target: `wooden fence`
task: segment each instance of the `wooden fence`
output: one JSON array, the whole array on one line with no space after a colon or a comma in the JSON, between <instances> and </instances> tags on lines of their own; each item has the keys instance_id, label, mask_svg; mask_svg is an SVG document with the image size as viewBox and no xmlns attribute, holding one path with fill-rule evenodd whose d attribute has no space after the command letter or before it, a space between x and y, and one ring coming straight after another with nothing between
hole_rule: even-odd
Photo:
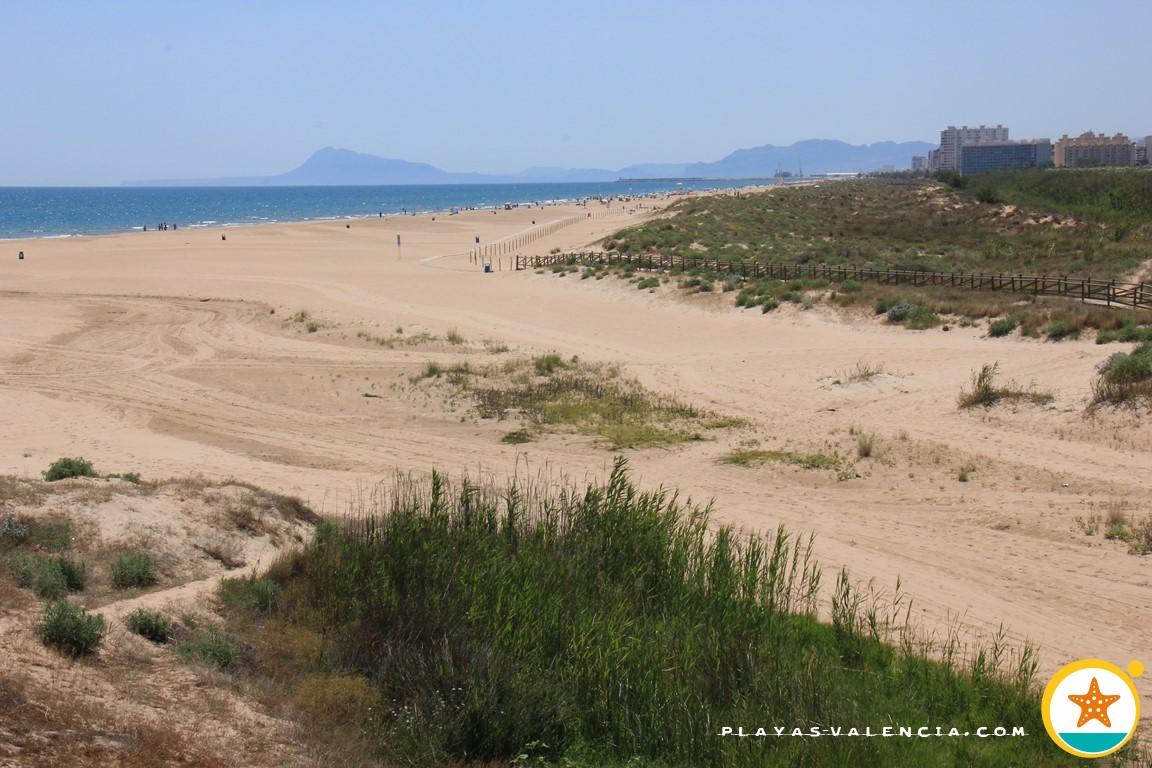
<instances>
[{"instance_id":1,"label":"wooden fence","mask_svg":"<svg viewBox=\"0 0 1152 768\"><path fill-rule=\"evenodd\" d=\"M946 272L826 265L723 260L694 256L671 256L656 254L622 254L614 252L583 251L531 256L516 255L516 270L564 264L586 264L633 265L639 269L664 270L677 268L684 270L697 269L751 278L802 279L826 279L832 282L851 280L897 285L928 286L945 286L971 290L1000 291L1033 295L1062 296L1119 308L1152 309L1152 286L1144 283L1127 283L1075 277Z\"/></svg>"}]
</instances>

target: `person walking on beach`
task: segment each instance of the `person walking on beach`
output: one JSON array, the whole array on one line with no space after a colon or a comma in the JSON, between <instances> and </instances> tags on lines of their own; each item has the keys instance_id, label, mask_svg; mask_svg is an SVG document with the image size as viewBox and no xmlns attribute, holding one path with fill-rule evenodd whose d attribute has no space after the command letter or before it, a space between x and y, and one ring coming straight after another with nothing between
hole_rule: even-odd
<instances>
[{"instance_id":1,"label":"person walking on beach","mask_svg":"<svg viewBox=\"0 0 1152 768\"><path fill-rule=\"evenodd\" d=\"M23 251L19 251L18 258L18 260L23 260L25 259L25 255Z\"/></svg>"}]
</instances>

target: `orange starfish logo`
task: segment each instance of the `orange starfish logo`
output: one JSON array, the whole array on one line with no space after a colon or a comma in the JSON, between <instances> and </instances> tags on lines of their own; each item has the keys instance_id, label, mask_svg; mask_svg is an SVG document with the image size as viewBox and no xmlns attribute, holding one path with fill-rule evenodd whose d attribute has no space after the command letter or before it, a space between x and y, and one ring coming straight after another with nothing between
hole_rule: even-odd
<instances>
[{"instance_id":1,"label":"orange starfish logo","mask_svg":"<svg viewBox=\"0 0 1152 768\"><path fill-rule=\"evenodd\" d=\"M1078 728L1083 726L1090 720L1099 720L1106 728L1111 728L1111 722L1107 712L1108 707L1120 699L1120 695L1105 695L1100 692L1097 678L1093 677L1087 693L1082 695L1071 694L1067 697L1080 707L1081 711L1077 724Z\"/></svg>"}]
</instances>

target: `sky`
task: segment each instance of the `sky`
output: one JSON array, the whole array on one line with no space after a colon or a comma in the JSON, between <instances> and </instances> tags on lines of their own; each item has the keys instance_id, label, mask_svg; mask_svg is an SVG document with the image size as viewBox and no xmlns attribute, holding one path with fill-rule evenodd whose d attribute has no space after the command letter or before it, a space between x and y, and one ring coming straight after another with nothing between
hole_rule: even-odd
<instances>
[{"instance_id":1,"label":"sky","mask_svg":"<svg viewBox=\"0 0 1152 768\"><path fill-rule=\"evenodd\" d=\"M1152 2L1141 0L969 2L699 2L631 0L425 2L261 0L4 0L0 7L0 185L97 185L139 179L264 175L286 172L325 145L436 165L450 171L510 172L533 166L617 168L634 163L712 161L740 148L824 137L856 143L936 139L948 124L1007 124L1013 138L1052 137L1090 130L1152 134Z\"/></svg>"}]
</instances>

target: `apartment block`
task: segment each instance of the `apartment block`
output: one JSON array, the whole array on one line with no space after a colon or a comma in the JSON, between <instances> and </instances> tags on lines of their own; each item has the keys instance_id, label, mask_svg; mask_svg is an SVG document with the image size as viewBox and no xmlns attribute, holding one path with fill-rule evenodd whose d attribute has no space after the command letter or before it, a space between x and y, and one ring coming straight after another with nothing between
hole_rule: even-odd
<instances>
[{"instance_id":1,"label":"apartment block","mask_svg":"<svg viewBox=\"0 0 1152 768\"><path fill-rule=\"evenodd\" d=\"M992 171L1046 166L1052 164L1053 149L1050 139L1036 139L1027 141L1000 141L965 144L960 146L958 169L962 176Z\"/></svg>"},{"instance_id":2,"label":"apartment block","mask_svg":"<svg viewBox=\"0 0 1152 768\"><path fill-rule=\"evenodd\" d=\"M1126 135L1118 133L1110 137L1103 134L1098 134L1088 131L1077 137L1063 136L1056 142L1053 155L1054 163L1058 167L1099 166L1132 166L1135 162L1135 146Z\"/></svg>"},{"instance_id":3,"label":"apartment block","mask_svg":"<svg viewBox=\"0 0 1152 768\"><path fill-rule=\"evenodd\" d=\"M998 142L1004 142L1009 140L1009 129L1005 126L999 125L992 127L982 125L977 127L963 126L959 128L951 126L941 131L938 166L935 170L950 170L955 171L959 170L960 150L961 146L968 144Z\"/></svg>"}]
</instances>

